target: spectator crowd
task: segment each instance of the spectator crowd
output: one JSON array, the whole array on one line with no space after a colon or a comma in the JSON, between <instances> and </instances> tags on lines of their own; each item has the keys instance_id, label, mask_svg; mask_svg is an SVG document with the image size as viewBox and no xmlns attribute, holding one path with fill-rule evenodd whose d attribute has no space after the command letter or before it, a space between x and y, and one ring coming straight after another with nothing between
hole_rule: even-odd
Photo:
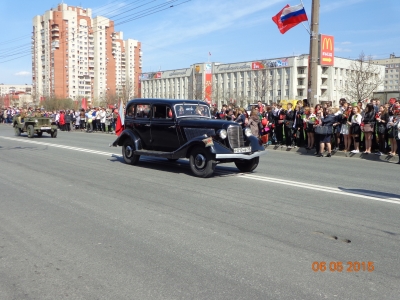
<instances>
[{"instance_id":1,"label":"spectator crowd","mask_svg":"<svg viewBox=\"0 0 400 300\"><path fill-rule=\"evenodd\" d=\"M379 99L373 99L366 103L361 101L350 103L341 98L339 107L332 107L327 104L318 104L314 107L304 106L302 101L297 101L295 107L289 102L285 110L280 104L264 105L260 101L248 112L243 108L224 105L220 110L214 107L213 112L213 118L238 122L244 127L249 127L254 135L260 138L267 145L273 144L289 148L304 147L308 150L315 149L315 155L323 158L325 150L327 153L326 157L331 157L332 151L339 151L369 154L395 156L400 150L400 139L399 135L400 119L400 102L392 98L387 104L381 105Z\"/></svg>"},{"instance_id":2,"label":"spectator crowd","mask_svg":"<svg viewBox=\"0 0 400 300\"><path fill-rule=\"evenodd\" d=\"M58 126L61 131L66 131L77 130L89 132L94 132L115 133L115 125L118 113L116 108L109 108L99 107L76 110L71 109L55 111L48 111L39 108L35 110L31 108L26 109L13 107L8 107L0 110L0 123L12 124L13 116L18 115L24 118L27 117L50 117Z\"/></svg>"}]
</instances>

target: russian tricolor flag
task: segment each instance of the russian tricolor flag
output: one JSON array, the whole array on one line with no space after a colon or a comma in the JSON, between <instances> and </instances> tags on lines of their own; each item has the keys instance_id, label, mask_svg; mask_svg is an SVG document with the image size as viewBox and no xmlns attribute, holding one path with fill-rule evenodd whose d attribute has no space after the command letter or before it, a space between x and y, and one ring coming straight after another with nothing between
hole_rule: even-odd
<instances>
[{"instance_id":1,"label":"russian tricolor flag","mask_svg":"<svg viewBox=\"0 0 400 300\"><path fill-rule=\"evenodd\" d=\"M302 4L298 4L300 5L292 6L286 5L277 15L272 18L272 19L277 25L279 29L282 34L289 30L291 28L299 24L304 21L308 20L304 7Z\"/></svg>"}]
</instances>

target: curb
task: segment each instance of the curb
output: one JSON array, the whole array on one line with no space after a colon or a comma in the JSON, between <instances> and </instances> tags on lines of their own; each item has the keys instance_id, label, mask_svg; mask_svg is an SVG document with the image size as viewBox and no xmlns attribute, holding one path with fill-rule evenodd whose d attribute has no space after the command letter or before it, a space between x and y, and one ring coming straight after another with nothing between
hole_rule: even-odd
<instances>
[{"instance_id":1,"label":"curb","mask_svg":"<svg viewBox=\"0 0 400 300\"><path fill-rule=\"evenodd\" d=\"M361 152L359 153L352 153L341 151L331 151L332 157L355 158L374 161L391 162L397 162L399 159L397 155L395 156L384 155L380 156L373 154L375 153L369 154L365 154ZM266 150L270 150L286 152L295 153L295 154L304 155L314 156L315 149L308 150L302 147L298 148L288 148L285 146L269 145L264 147ZM326 152L323 154L326 155Z\"/></svg>"}]
</instances>

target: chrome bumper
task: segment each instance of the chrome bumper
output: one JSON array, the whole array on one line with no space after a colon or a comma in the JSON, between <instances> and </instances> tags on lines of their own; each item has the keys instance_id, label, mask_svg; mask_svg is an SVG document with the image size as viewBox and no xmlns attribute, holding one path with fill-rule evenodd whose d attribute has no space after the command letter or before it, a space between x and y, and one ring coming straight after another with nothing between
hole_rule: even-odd
<instances>
[{"instance_id":1,"label":"chrome bumper","mask_svg":"<svg viewBox=\"0 0 400 300\"><path fill-rule=\"evenodd\" d=\"M238 154L216 154L216 159L240 159L249 160L253 158L258 157L262 155L266 154L267 151L259 151L249 155L237 153Z\"/></svg>"}]
</instances>

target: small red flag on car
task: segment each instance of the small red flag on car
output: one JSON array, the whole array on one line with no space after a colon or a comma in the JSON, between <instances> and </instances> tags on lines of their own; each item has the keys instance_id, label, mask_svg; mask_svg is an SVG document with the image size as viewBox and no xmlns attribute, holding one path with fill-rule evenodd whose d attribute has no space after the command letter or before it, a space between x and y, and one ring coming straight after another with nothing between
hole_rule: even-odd
<instances>
[{"instance_id":1,"label":"small red flag on car","mask_svg":"<svg viewBox=\"0 0 400 300\"><path fill-rule=\"evenodd\" d=\"M115 132L118 137L122 132L124 129L124 112L122 99L121 98L119 109L117 118L116 123L116 125Z\"/></svg>"}]
</instances>

